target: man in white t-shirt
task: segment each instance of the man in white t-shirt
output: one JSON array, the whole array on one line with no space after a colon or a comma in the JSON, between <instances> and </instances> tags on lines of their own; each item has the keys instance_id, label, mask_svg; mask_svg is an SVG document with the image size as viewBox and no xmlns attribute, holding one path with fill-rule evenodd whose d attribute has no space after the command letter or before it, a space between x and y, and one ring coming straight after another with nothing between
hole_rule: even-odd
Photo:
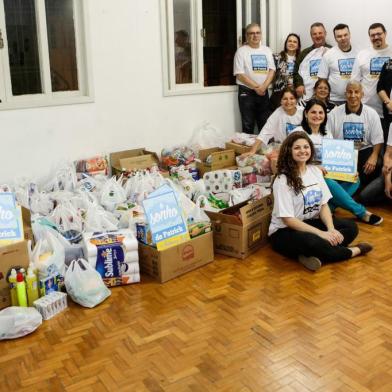
<instances>
[{"instance_id":1,"label":"man in white t-shirt","mask_svg":"<svg viewBox=\"0 0 392 392\"><path fill-rule=\"evenodd\" d=\"M330 96L330 100L337 105L342 105L345 101L345 91L347 83L351 77L352 69L357 52L351 45L351 37L348 25L344 24L338 24L333 28L334 35L337 45L325 53L321 60L317 78L327 79L331 87Z\"/></svg>"},{"instance_id":2,"label":"man in white t-shirt","mask_svg":"<svg viewBox=\"0 0 392 392\"><path fill-rule=\"evenodd\" d=\"M358 157L358 170L362 186L364 187L379 176L381 168L381 151L384 141L382 128L380 119L376 111L369 106L361 103L363 96L363 90L360 82L350 81L346 87L346 104L337 107L329 113L327 127L331 132L335 139L353 140L356 146L359 150Z\"/></svg>"},{"instance_id":3,"label":"man in white t-shirt","mask_svg":"<svg viewBox=\"0 0 392 392\"><path fill-rule=\"evenodd\" d=\"M270 113L270 104L268 92L268 88L274 78L275 70L275 65L272 52L270 48L261 44L261 29L258 24L252 23L246 27L246 33L247 43L238 49L234 58L234 66L233 73L236 77L236 82L238 86L238 98L241 115L243 132L253 134L256 123L258 131L262 128L266 121Z\"/></svg>"},{"instance_id":4,"label":"man in white t-shirt","mask_svg":"<svg viewBox=\"0 0 392 392\"><path fill-rule=\"evenodd\" d=\"M377 85L382 68L385 62L392 58L392 49L386 42L386 30L383 24L379 23L374 23L369 27L368 32L370 40L372 44L372 48L368 48L360 51L359 52L354 63L352 72L351 79L359 82L363 85L364 95L363 102L375 109L381 118L383 117L382 102L377 93Z\"/></svg>"}]
</instances>

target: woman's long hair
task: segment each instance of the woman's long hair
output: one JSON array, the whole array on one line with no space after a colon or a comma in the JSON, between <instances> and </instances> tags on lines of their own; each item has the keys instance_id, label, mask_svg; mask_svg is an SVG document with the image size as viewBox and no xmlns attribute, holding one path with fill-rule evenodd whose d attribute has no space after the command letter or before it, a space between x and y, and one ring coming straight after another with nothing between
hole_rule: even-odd
<instances>
[{"instance_id":1,"label":"woman's long hair","mask_svg":"<svg viewBox=\"0 0 392 392\"><path fill-rule=\"evenodd\" d=\"M308 133L306 134L312 134L312 131L307 119L306 116L310 110L313 106L318 105L322 107L325 117L323 122L320 126L319 131L321 135L325 136L327 132L326 133L327 115L327 110L326 106L323 101L320 100L316 98L311 98L308 102L307 100L303 113L303 118L301 124L302 128Z\"/></svg>"},{"instance_id":2,"label":"woman's long hair","mask_svg":"<svg viewBox=\"0 0 392 392\"><path fill-rule=\"evenodd\" d=\"M309 143L311 150L311 154L306 164L313 161L315 152L313 143L307 134L302 131L296 131L289 134L282 144L279 154L277 164L277 176L284 174L287 179L287 183L289 187L293 188L295 194L300 193L304 188L302 180L297 163L294 160L292 154L292 149L293 145L297 140L301 139L305 139Z\"/></svg>"},{"instance_id":3,"label":"woman's long hair","mask_svg":"<svg viewBox=\"0 0 392 392\"><path fill-rule=\"evenodd\" d=\"M285 42L284 43L284 47L282 51L280 53L281 58L282 58L286 61L288 60L287 53L287 43L289 38L293 36L298 39L298 47L295 54L295 55L297 59L301 51L301 41L300 36L295 33L290 33L286 38Z\"/></svg>"}]
</instances>

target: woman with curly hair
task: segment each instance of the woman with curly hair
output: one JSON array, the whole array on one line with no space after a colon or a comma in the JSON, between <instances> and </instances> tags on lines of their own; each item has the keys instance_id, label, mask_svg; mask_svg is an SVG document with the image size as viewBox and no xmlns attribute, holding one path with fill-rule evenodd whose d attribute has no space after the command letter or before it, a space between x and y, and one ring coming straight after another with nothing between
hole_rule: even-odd
<instances>
[{"instance_id":1,"label":"woman with curly hair","mask_svg":"<svg viewBox=\"0 0 392 392\"><path fill-rule=\"evenodd\" d=\"M356 223L350 220L332 217L327 201L332 197L323 177L321 170L312 163L314 156L314 146L308 135L302 131L295 131L288 136L283 143L280 151L277 166L277 176L273 184L274 204L269 232L273 249L287 257L298 258L299 262L309 269L315 271L319 269L323 263L331 263L345 260L368 253L373 247L367 243L362 243L349 247L347 246L357 237L358 231Z\"/></svg>"}]
</instances>

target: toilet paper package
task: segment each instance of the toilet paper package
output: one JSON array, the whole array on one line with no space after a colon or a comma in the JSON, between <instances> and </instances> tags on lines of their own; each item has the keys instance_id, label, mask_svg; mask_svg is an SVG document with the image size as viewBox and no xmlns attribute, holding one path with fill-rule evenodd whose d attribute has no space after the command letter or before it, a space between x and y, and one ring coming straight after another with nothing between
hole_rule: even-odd
<instances>
[{"instance_id":1,"label":"toilet paper package","mask_svg":"<svg viewBox=\"0 0 392 392\"><path fill-rule=\"evenodd\" d=\"M140 282L138 247L138 243L132 231L124 229L116 231L101 233L84 233L83 240L84 254L86 259L100 274L105 284L109 287Z\"/></svg>"},{"instance_id":2,"label":"toilet paper package","mask_svg":"<svg viewBox=\"0 0 392 392\"><path fill-rule=\"evenodd\" d=\"M240 188L242 185L242 174L240 170L215 170L217 171L208 172L203 175L203 179L205 184L206 191L210 193L221 193L230 192L234 188Z\"/></svg>"}]
</instances>

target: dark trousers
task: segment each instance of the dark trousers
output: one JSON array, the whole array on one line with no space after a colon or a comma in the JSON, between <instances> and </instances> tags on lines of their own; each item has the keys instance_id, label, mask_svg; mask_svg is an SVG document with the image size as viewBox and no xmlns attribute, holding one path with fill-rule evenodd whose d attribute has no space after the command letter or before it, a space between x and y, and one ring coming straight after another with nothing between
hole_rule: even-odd
<instances>
[{"instance_id":1,"label":"dark trousers","mask_svg":"<svg viewBox=\"0 0 392 392\"><path fill-rule=\"evenodd\" d=\"M299 231L288 228L283 228L278 230L270 236L271 243L274 250L287 257L296 259L300 255L318 257L322 263L332 263L350 259L353 253L347 247L356 237L358 233L358 228L355 222L347 219L333 218L334 226L344 237L343 243L334 247L326 240L313 233ZM323 222L319 219L311 219L303 221L306 223L321 230L326 231L327 229Z\"/></svg>"},{"instance_id":2,"label":"dark trousers","mask_svg":"<svg viewBox=\"0 0 392 392\"><path fill-rule=\"evenodd\" d=\"M243 132L250 134L254 134L254 128L257 124L258 133L264 125L268 118L270 114L270 104L268 92L263 96L260 96L254 91L244 86L238 85L238 98L240 113L241 113L242 127Z\"/></svg>"},{"instance_id":3,"label":"dark trousers","mask_svg":"<svg viewBox=\"0 0 392 392\"><path fill-rule=\"evenodd\" d=\"M366 162L369 158L374 148L370 147L358 152L358 170L360 181L360 189L364 189L368 184L380 176L382 168L382 154L379 155L375 170L369 174L364 174L364 166Z\"/></svg>"}]
</instances>

